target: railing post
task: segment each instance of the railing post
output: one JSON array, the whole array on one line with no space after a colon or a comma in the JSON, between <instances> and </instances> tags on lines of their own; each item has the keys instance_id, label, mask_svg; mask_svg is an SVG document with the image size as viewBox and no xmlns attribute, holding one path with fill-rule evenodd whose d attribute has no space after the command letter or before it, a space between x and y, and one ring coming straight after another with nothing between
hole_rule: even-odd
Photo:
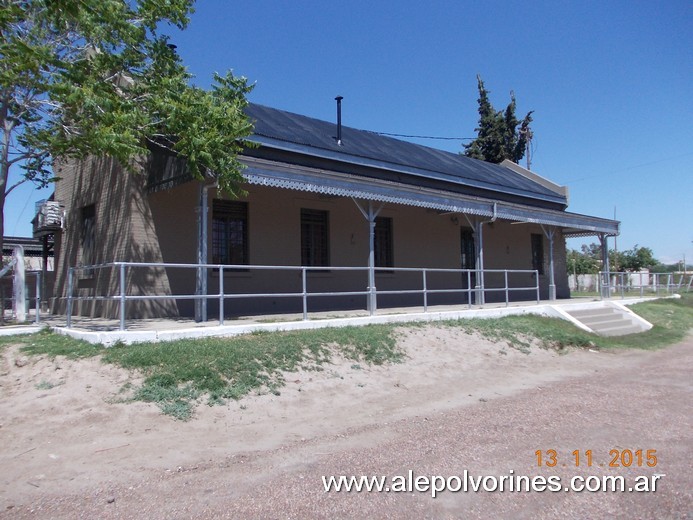
<instances>
[{"instance_id":1,"label":"railing post","mask_svg":"<svg viewBox=\"0 0 693 520\"><path fill-rule=\"evenodd\" d=\"M639 275L640 294L641 299L644 295L643 285L642 278L642 272L640 272Z\"/></svg>"},{"instance_id":2,"label":"railing post","mask_svg":"<svg viewBox=\"0 0 693 520\"><path fill-rule=\"evenodd\" d=\"M467 269L467 293L468 307L470 310L472 306L471 297L472 293L471 280L471 270Z\"/></svg>"},{"instance_id":3,"label":"railing post","mask_svg":"<svg viewBox=\"0 0 693 520\"><path fill-rule=\"evenodd\" d=\"M308 318L307 313L307 271L306 267L301 267L302 283L302 296L303 318L306 322Z\"/></svg>"},{"instance_id":4,"label":"railing post","mask_svg":"<svg viewBox=\"0 0 693 520\"><path fill-rule=\"evenodd\" d=\"M68 268L68 284L67 307L66 311L67 315L66 328L71 328L72 316L72 300L74 268Z\"/></svg>"},{"instance_id":5,"label":"railing post","mask_svg":"<svg viewBox=\"0 0 693 520\"><path fill-rule=\"evenodd\" d=\"M126 303L126 299L125 292L126 288L125 277L125 269L126 267L124 263L119 264L120 292L120 331L125 330Z\"/></svg>"},{"instance_id":6,"label":"railing post","mask_svg":"<svg viewBox=\"0 0 693 520\"><path fill-rule=\"evenodd\" d=\"M540 302L540 293L539 278L539 274L538 270L534 270L535 279L536 283L535 287L536 289L537 303L538 305Z\"/></svg>"},{"instance_id":7,"label":"railing post","mask_svg":"<svg viewBox=\"0 0 693 520\"><path fill-rule=\"evenodd\" d=\"M508 277L508 273L507 269L505 270L504 271L505 293L505 299L506 307L510 306L509 305L509 290Z\"/></svg>"},{"instance_id":8,"label":"railing post","mask_svg":"<svg viewBox=\"0 0 693 520\"><path fill-rule=\"evenodd\" d=\"M35 297L36 310L35 323L38 324L40 323L40 319L41 297L41 273L36 271L36 299Z\"/></svg>"},{"instance_id":9,"label":"railing post","mask_svg":"<svg viewBox=\"0 0 693 520\"><path fill-rule=\"evenodd\" d=\"M426 269L423 269L422 272L423 293L424 311L425 312L427 312L428 308L427 297L427 276Z\"/></svg>"},{"instance_id":10,"label":"railing post","mask_svg":"<svg viewBox=\"0 0 693 520\"><path fill-rule=\"evenodd\" d=\"M224 295L225 291L224 284L224 268L222 264L219 267L219 324L220 326L224 324L224 316L225 312L224 305Z\"/></svg>"},{"instance_id":11,"label":"railing post","mask_svg":"<svg viewBox=\"0 0 693 520\"><path fill-rule=\"evenodd\" d=\"M376 288L374 284L369 287L369 315L372 316L374 315L377 308L377 299ZM371 278L375 278L372 275Z\"/></svg>"}]
</instances>

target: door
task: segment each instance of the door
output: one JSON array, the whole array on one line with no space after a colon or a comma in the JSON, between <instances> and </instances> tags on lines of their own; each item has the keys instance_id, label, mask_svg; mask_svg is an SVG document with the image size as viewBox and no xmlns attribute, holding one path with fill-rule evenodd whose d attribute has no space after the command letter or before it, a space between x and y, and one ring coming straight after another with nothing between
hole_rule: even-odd
<instances>
[{"instance_id":1,"label":"door","mask_svg":"<svg viewBox=\"0 0 693 520\"><path fill-rule=\"evenodd\" d=\"M474 234L472 228L462 227L460 228L461 236L461 269L465 269L474 270L476 267L476 250L474 240ZM474 288L476 284L476 273L472 271L469 275L466 273L462 273L462 286L465 290L470 287L469 284L471 284L471 288ZM475 302L474 292L471 292L471 303ZM467 292L464 295L466 302L467 298Z\"/></svg>"}]
</instances>

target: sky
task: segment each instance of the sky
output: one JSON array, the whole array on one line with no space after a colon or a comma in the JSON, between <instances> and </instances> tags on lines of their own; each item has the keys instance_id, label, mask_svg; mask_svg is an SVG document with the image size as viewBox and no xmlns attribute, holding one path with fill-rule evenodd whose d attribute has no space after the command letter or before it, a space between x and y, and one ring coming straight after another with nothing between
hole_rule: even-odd
<instances>
[{"instance_id":1,"label":"sky","mask_svg":"<svg viewBox=\"0 0 693 520\"><path fill-rule=\"evenodd\" d=\"M209 87L214 72L245 76L254 86L249 101L329 121L336 120L335 96L341 95L343 125L386 133L453 138L408 140L457 153L462 150L463 138L473 138L478 121L477 75L482 76L495 109L504 109L515 92L518 118L533 110L531 170L570 189L569 211L621 220L621 232L616 244L619 250L645 245L664 263L693 260L693 5L688 1L531 1L373 0L367 1L199 0L187 30L165 29L199 86ZM49 196L51 192L26 186L11 194L5 209L5 235L30 236L35 201ZM597 241L596 236L567 241L570 248Z\"/></svg>"}]
</instances>

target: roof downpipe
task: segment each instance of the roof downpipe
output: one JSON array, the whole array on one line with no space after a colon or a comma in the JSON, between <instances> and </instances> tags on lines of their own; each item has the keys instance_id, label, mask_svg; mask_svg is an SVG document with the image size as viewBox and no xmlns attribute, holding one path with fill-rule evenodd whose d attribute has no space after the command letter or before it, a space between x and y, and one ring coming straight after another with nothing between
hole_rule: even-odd
<instances>
[{"instance_id":1,"label":"roof downpipe","mask_svg":"<svg viewBox=\"0 0 693 520\"><path fill-rule=\"evenodd\" d=\"M338 146L342 146L342 134L341 111L341 102L344 96L339 95L335 97L337 104L337 142Z\"/></svg>"}]
</instances>

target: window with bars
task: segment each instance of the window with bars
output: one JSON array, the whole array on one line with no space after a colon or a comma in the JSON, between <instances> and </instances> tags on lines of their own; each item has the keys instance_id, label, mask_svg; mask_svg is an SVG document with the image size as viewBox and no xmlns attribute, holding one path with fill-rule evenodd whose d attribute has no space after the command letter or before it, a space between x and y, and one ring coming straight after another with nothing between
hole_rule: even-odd
<instances>
[{"instance_id":1,"label":"window with bars","mask_svg":"<svg viewBox=\"0 0 693 520\"><path fill-rule=\"evenodd\" d=\"M544 257L543 236L540 234L532 234L531 237L532 266L532 269L537 270L540 275L544 275Z\"/></svg>"},{"instance_id":2,"label":"window with bars","mask_svg":"<svg viewBox=\"0 0 693 520\"><path fill-rule=\"evenodd\" d=\"M80 237L82 265L88 266L96 264L96 209L94 204L82 207L80 211L80 218L81 222Z\"/></svg>"},{"instance_id":3,"label":"window with bars","mask_svg":"<svg viewBox=\"0 0 693 520\"><path fill-rule=\"evenodd\" d=\"M213 203L212 226L212 262L216 264L233 265L249 265L248 242L248 202L220 200L215 199Z\"/></svg>"},{"instance_id":4,"label":"window with bars","mask_svg":"<svg viewBox=\"0 0 693 520\"><path fill-rule=\"evenodd\" d=\"M392 218L388 217L376 217L375 222L374 250L375 262L375 267L394 267L393 227L392 222Z\"/></svg>"},{"instance_id":5,"label":"window with bars","mask_svg":"<svg viewBox=\"0 0 693 520\"><path fill-rule=\"evenodd\" d=\"M301 265L306 266L330 266L329 249L329 212L323 210L301 209Z\"/></svg>"}]
</instances>

